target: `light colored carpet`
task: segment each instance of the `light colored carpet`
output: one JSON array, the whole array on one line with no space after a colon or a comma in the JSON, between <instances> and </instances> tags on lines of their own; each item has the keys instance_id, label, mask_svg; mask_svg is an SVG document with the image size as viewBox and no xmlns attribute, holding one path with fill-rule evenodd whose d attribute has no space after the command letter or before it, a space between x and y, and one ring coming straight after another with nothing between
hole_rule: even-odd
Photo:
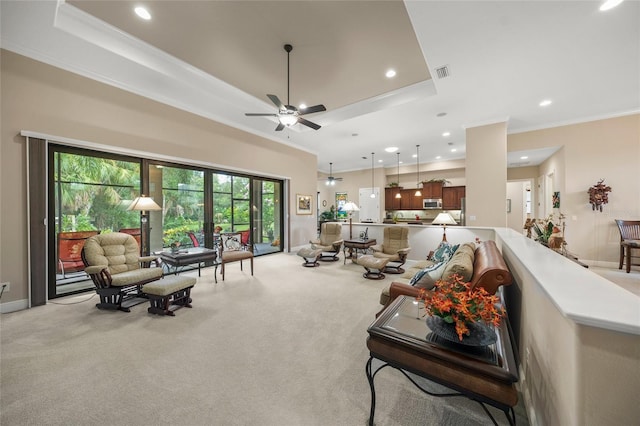
<instances>
[{"instance_id":1,"label":"light colored carpet","mask_svg":"<svg viewBox=\"0 0 640 426\"><path fill-rule=\"evenodd\" d=\"M318 268L303 268L301 257L284 253L255 258L255 277L250 276L247 265L242 273L238 263L228 265L226 282L213 283L213 269L206 268L193 291L193 309L179 309L174 317L158 317L147 313L147 304L135 305L130 313L101 311L94 307L98 298L86 294L57 300L54 304L0 316L1 352L0 424L5 425L365 425L369 417L370 393L365 374L367 329L380 307L378 300L381 289L392 281L393 274L380 281L363 279L360 265L324 262ZM376 375L377 404L375 425L473 425L492 424L479 405L464 398L435 398L423 394L398 372L388 368ZM508 423L500 410L490 409L501 425ZM519 406L518 425L528 425ZM197 277L197 272L185 273Z\"/></svg>"},{"instance_id":2,"label":"light colored carpet","mask_svg":"<svg viewBox=\"0 0 640 426\"><path fill-rule=\"evenodd\" d=\"M620 269L607 268L594 266L590 266L590 270L632 293L639 297L640 297L640 270L633 266L628 274L625 269L620 270Z\"/></svg>"}]
</instances>

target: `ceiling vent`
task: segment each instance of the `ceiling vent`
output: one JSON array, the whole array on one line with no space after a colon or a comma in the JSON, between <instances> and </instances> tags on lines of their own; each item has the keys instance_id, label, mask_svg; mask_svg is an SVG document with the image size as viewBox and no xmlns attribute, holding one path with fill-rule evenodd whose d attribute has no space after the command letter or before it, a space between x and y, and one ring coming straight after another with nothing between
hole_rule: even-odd
<instances>
[{"instance_id":1,"label":"ceiling vent","mask_svg":"<svg viewBox=\"0 0 640 426\"><path fill-rule=\"evenodd\" d=\"M448 77L450 74L448 67L448 65L447 65L437 68L436 69L436 74L438 78L438 79L442 79Z\"/></svg>"},{"instance_id":2,"label":"ceiling vent","mask_svg":"<svg viewBox=\"0 0 640 426\"><path fill-rule=\"evenodd\" d=\"M521 167L530 164L530 162L528 161L524 161L522 162L515 162L509 163L509 166L516 167Z\"/></svg>"}]
</instances>

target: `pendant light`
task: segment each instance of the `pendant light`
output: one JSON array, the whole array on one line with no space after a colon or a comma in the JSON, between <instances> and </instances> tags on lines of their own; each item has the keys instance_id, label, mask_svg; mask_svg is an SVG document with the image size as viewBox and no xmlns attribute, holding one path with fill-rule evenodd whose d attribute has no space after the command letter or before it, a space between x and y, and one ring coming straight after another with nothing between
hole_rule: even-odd
<instances>
[{"instance_id":1,"label":"pendant light","mask_svg":"<svg viewBox=\"0 0 640 426\"><path fill-rule=\"evenodd\" d=\"M396 199L401 199L401 197L399 185L399 158L400 154L398 151L397 156L397 185L398 183L397 189L397 193L395 196Z\"/></svg>"},{"instance_id":2,"label":"pendant light","mask_svg":"<svg viewBox=\"0 0 640 426\"><path fill-rule=\"evenodd\" d=\"M417 155L416 154L417 162L417 189L414 195L417 196L422 196L422 194L420 190L420 186L419 169L419 146L421 145L416 145Z\"/></svg>"},{"instance_id":3,"label":"pendant light","mask_svg":"<svg viewBox=\"0 0 640 426\"><path fill-rule=\"evenodd\" d=\"M372 169L371 167L372 175L372 182L371 193L370 197L373 198L375 198L374 185L374 154L372 151L371 155Z\"/></svg>"}]
</instances>

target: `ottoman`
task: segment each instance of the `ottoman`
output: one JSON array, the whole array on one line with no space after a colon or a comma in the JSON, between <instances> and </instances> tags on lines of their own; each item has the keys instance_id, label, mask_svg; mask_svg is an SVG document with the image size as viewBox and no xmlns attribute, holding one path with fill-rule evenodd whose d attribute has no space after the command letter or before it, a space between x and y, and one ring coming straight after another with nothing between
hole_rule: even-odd
<instances>
[{"instance_id":1,"label":"ottoman","mask_svg":"<svg viewBox=\"0 0 640 426\"><path fill-rule=\"evenodd\" d=\"M304 259L303 266L308 267L314 267L319 266L318 260L322 253L322 249L313 249L309 247L300 249L296 254Z\"/></svg>"},{"instance_id":2,"label":"ottoman","mask_svg":"<svg viewBox=\"0 0 640 426\"><path fill-rule=\"evenodd\" d=\"M383 258L378 258L371 255L365 255L356 259L358 264L364 267L366 271L363 275L364 278L371 279L379 280L385 278L383 271L386 265L389 261L389 259Z\"/></svg>"},{"instance_id":3,"label":"ottoman","mask_svg":"<svg viewBox=\"0 0 640 426\"><path fill-rule=\"evenodd\" d=\"M170 308L172 304L178 306L174 310L185 307L191 308L190 290L196 284L196 278L174 275L146 284L142 286L142 292L148 295L150 304L148 312L153 314L162 315L175 316L174 312Z\"/></svg>"}]
</instances>

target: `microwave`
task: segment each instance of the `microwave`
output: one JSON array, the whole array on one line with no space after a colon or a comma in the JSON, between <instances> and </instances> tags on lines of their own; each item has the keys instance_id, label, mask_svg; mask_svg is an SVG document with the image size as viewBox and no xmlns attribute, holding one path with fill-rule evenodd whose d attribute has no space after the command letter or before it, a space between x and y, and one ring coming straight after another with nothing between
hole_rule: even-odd
<instances>
[{"instance_id":1,"label":"microwave","mask_svg":"<svg viewBox=\"0 0 640 426\"><path fill-rule=\"evenodd\" d=\"M442 199L423 199L423 209L442 209Z\"/></svg>"}]
</instances>

